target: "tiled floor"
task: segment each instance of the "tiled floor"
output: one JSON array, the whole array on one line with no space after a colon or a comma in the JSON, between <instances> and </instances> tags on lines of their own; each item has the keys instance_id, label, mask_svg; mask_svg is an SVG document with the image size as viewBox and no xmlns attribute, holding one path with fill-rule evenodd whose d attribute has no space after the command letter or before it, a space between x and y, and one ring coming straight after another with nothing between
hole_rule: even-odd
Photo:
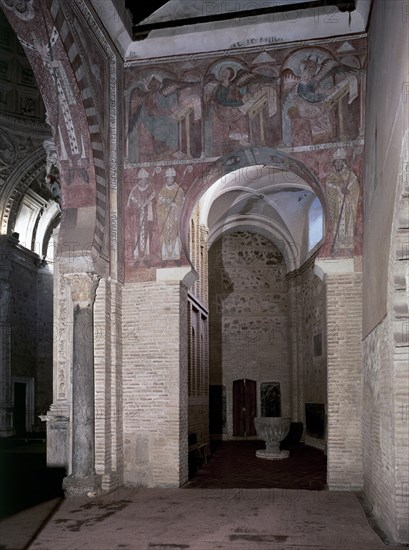
<instances>
[{"instance_id":1,"label":"tiled floor","mask_svg":"<svg viewBox=\"0 0 409 550\"><path fill-rule=\"evenodd\" d=\"M397 546L386 546L370 526L357 497L354 493L324 491L326 475L326 458L323 453L302 445L292 446L290 459L277 462L266 461L256 458L255 451L264 444L257 441L223 442L215 448L211 458L184 489L122 489L94 498L61 499L55 498L0 521L0 550L79 550L183 550L397 550Z\"/></svg>"},{"instance_id":2,"label":"tiled floor","mask_svg":"<svg viewBox=\"0 0 409 550\"><path fill-rule=\"evenodd\" d=\"M25 548L34 550L257 550L396 550L391 546L385 546L375 532L371 529L355 494L278 489L122 489L113 493L90 500L85 497L62 501ZM23 523L12 522L11 517L0 526L0 547L4 550L15 550L22 547L15 544Z\"/></svg>"},{"instance_id":3,"label":"tiled floor","mask_svg":"<svg viewBox=\"0 0 409 550\"><path fill-rule=\"evenodd\" d=\"M195 488L275 488L313 490L324 490L326 485L326 457L322 451L300 444L285 447L290 450L290 458L277 461L264 460L256 457L256 450L265 448L262 441L250 440L252 441L228 441L212 443L212 454L207 464L203 465L191 480L185 487Z\"/></svg>"}]
</instances>

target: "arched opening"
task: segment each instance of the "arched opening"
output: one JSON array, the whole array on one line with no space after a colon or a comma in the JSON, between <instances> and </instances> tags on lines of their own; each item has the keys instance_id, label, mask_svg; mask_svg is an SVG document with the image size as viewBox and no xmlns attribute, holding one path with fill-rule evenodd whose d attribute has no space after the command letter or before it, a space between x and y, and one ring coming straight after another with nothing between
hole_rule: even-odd
<instances>
[{"instance_id":1,"label":"arched opening","mask_svg":"<svg viewBox=\"0 0 409 550\"><path fill-rule=\"evenodd\" d=\"M315 255L324 241L325 225L323 200L301 175L279 166L253 165L230 172L215 182L202 196L196 206L189 227L190 258L199 278L191 292L193 298L200 289L200 296L206 298L202 306L208 311L209 361L201 365L208 378L208 425L210 446L220 449L215 442L243 448L250 443L253 454L264 445L256 433L255 417L285 417L291 420L290 431L285 440L296 456L299 447L304 460L314 460L318 455L319 485L311 486L311 479L297 480L299 488L323 488L326 481L325 463L327 399L325 303L325 285L313 272ZM197 257L193 227L205 236L206 262L208 269L203 273L202 258ZM194 433L203 419L194 409L193 400L189 398L189 431ZM266 486L284 486L272 475ZM201 439L189 448L193 451L206 440L203 429ZM207 459L205 453L195 459Z\"/></svg>"}]
</instances>

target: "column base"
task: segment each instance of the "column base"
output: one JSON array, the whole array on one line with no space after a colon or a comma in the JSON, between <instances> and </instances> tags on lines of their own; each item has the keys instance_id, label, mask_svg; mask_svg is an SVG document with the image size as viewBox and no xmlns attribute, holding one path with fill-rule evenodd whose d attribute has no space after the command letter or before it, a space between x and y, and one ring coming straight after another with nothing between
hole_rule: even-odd
<instances>
[{"instance_id":1,"label":"column base","mask_svg":"<svg viewBox=\"0 0 409 550\"><path fill-rule=\"evenodd\" d=\"M277 451L270 451L266 449L262 449L264 450L257 450L256 453L256 457L259 458L270 460L280 460L288 458L290 453L286 450L275 452Z\"/></svg>"},{"instance_id":2,"label":"column base","mask_svg":"<svg viewBox=\"0 0 409 550\"><path fill-rule=\"evenodd\" d=\"M70 498L83 496L94 497L100 494L101 490L101 478L99 475L95 475L84 477L69 475L63 479L62 487L66 498Z\"/></svg>"},{"instance_id":3,"label":"column base","mask_svg":"<svg viewBox=\"0 0 409 550\"><path fill-rule=\"evenodd\" d=\"M69 409L68 402L61 402L53 403L46 415L41 415L40 419L46 422L47 436L47 467L69 467L69 459L68 461L69 449L68 435L70 418L69 417Z\"/></svg>"}]
</instances>

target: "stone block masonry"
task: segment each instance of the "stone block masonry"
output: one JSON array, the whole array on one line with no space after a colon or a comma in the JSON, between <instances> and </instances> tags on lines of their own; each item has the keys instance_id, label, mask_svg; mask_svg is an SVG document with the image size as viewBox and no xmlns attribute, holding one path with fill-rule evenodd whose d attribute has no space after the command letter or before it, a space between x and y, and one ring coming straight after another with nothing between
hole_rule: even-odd
<instances>
[{"instance_id":1,"label":"stone block masonry","mask_svg":"<svg viewBox=\"0 0 409 550\"><path fill-rule=\"evenodd\" d=\"M288 323L288 306L286 272L285 262L280 252L269 240L259 234L246 232L234 232L223 237L213 244L209 252L209 284L210 384L226 386L227 436L233 436L233 381L241 379L248 379L256 381L257 403L256 417L261 415L261 383L280 383L281 403L281 416L291 416L290 370L287 339Z\"/></svg>"}]
</instances>

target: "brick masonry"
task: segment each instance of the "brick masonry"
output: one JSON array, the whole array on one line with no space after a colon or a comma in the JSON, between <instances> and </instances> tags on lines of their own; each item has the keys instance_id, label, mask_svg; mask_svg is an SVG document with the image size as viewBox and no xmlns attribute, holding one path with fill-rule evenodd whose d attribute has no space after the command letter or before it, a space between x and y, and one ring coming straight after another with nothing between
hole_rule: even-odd
<instances>
[{"instance_id":1,"label":"brick masonry","mask_svg":"<svg viewBox=\"0 0 409 550\"><path fill-rule=\"evenodd\" d=\"M408 56L409 38L407 30L407 2L403 0L394 2L380 0L374 3L368 40L368 69L367 80L365 178L366 186L363 269L364 273L363 326L364 343L363 384L363 412L362 421L364 472L364 492L366 500L379 524L391 540L408 543L409 539L409 320L409 246L409 147Z\"/></svg>"},{"instance_id":2,"label":"brick masonry","mask_svg":"<svg viewBox=\"0 0 409 550\"><path fill-rule=\"evenodd\" d=\"M309 444L326 450L326 423L328 414L327 397L327 337L326 314L326 284L314 274L313 264L309 264L301 273L292 273L288 275L289 283L288 301L289 305L289 320L288 333L292 379L291 389L292 397L292 421L302 421L304 425L304 440ZM324 438L318 438L307 432L305 410L306 403L323 405L325 411L324 426Z\"/></svg>"},{"instance_id":3,"label":"brick masonry","mask_svg":"<svg viewBox=\"0 0 409 550\"><path fill-rule=\"evenodd\" d=\"M123 470L122 405L122 371L121 367L122 335L124 331L121 325L121 291L122 285L102 278L97 289L94 307L94 350L95 372L95 452L96 472L102 476L102 489L109 490L116 486L122 480Z\"/></svg>"},{"instance_id":4,"label":"brick masonry","mask_svg":"<svg viewBox=\"0 0 409 550\"><path fill-rule=\"evenodd\" d=\"M364 457L364 482L365 496L381 526L392 539L402 542L409 540L409 324L408 320L409 316L409 257L407 244L409 240L409 196L404 171L409 162L408 155L409 131L402 142L402 152L395 205L395 213L392 228L393 235L388 267L389 273L388 282L387 305L388 314L364 340L363 400L364 406L362 421Z\"/></svg>"},{"instance_id":5,"label":"brick masonry","mask_svg":"<svg viewBox=\"0 0 409 550\"><path fill-rule=\"evenodd\" d=\"M331 490L361 489L363 484L361 417L362 413L362 354L361 331L362 309L362 274L358 273L333 274L326 274L327 300L326 313L327 317L328 389L328 485Z\"/></svg>"},{"instance_id":6,"label":"brick masonry","mask_svg":"<svg viewBox=\"0 0 409 550\"><path fill-rule=\"evenodd\" d=\"M207 239L208 231L206 227L200 223L200 207L199 202L193 210L189 231L190 261L197 274L198 278L189 290L188 307L188 330L187 334L188 346L188 398L189 402L188 419L188 430L199 445L208 443L209 439L209 360L208 309L208 248Z\"/></svg>"},{"instance_id":7,"label":"brick masonry","mask_svg":"<svg viewBox=\"0 0 409 550\"><path fill-rule=\"evenodd\" d=\"M178 281L158 283L154 282L127 284L123 290L123 378L124 482L131 486L178 486L187 481L187 447L188 417L187 374L187 288Z\"/></svg>"}]
</instances>

